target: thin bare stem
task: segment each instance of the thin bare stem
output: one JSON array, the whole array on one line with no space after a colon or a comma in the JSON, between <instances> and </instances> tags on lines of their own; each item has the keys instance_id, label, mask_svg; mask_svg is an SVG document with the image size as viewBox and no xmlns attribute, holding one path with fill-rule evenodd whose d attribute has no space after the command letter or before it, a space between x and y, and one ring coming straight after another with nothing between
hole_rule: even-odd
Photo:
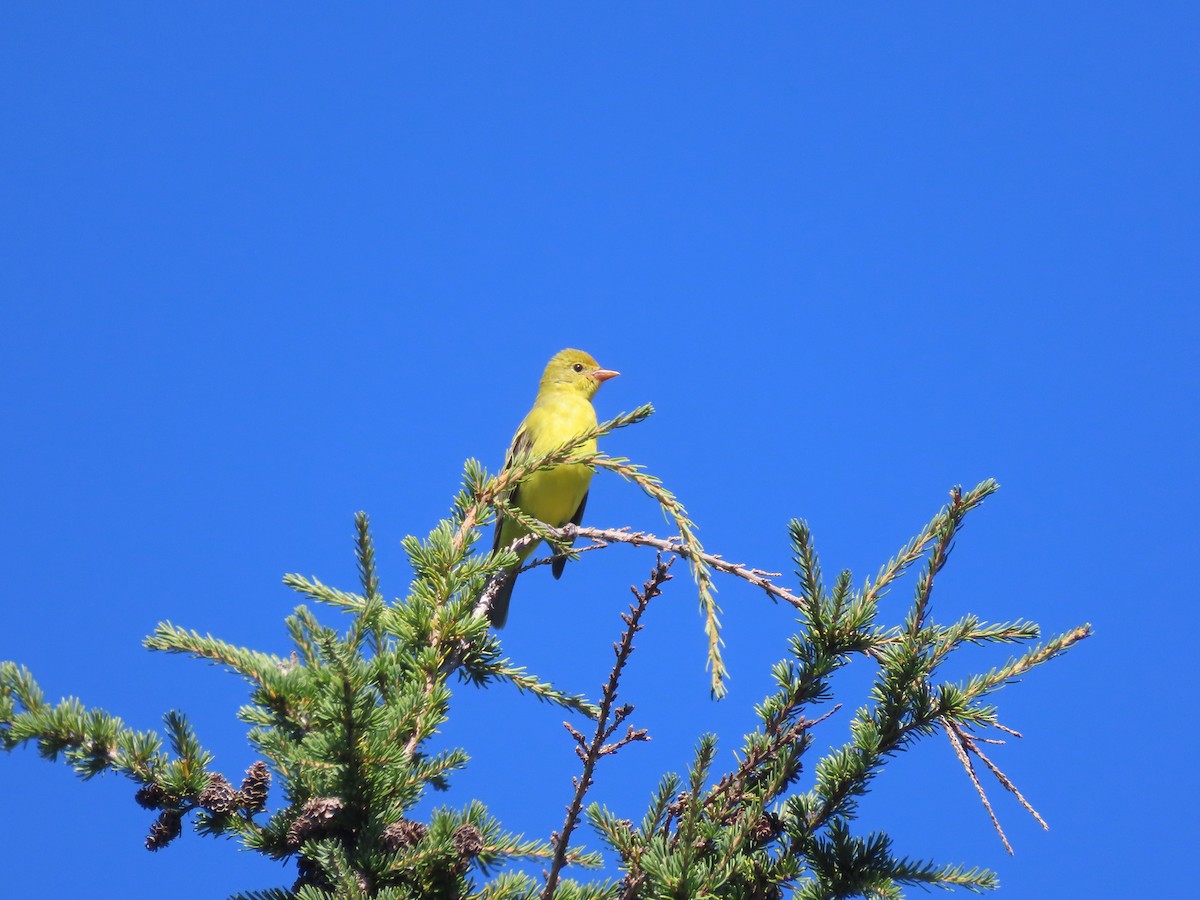
<instances>
[{"instance_id":1,"label":"thin bare stem","mask_svg":"<svg viewBox=\"0 0 1200 900\"><path fill-rule=\"evenodd\" d=\"M958 723L943 716L941 721L958 758L975 787L1006 849L1012 854L1013 850L1002 829L976 773L971 757L978 757L1004 787L1015 795L1018 801L1046 830L1050 826L1001 769L989 759L978 745L983 739L973 737ZM997 726L1007 733L1018 734L1010 729ZM999 741L985 741L989 743L1003 743Z\"/></svg>"},{"instance_id":2,"label":"thin bare stem","mask_svg":"<svg viewBox=\"0 0 1200 900\"><path fill-rule=\"evenodd\" d=\"M604 687L594 733L590 740L568 723L563 724L576 742L576 751L583 763L582 774L574 779L575 793L568 807L563 826L554 838L555 853L542 896L543 900L551 900L557 888L560 872L566 863L570 838L578 823L586 793L593 783L592 775L599 759L616 751L630 742L649 739L645 730L629 727L626 735L613 743L608 742L616 730L633 711L633 706L628 704L614 708L621 674L633 648L633 637L641 630L640 619L652 598L661 594L661 586L672 577L669 573L672 561L664 562L659 554L653 571L640 592L632 587L636 600L622 616L626 626L619 642L614 644L615 662Z\"/></svg>"},{"instance_id":3,"label":"thin bare stem","mask_svg":"<svg viewBox=\"0 0 1200 900\"><path fill-rule=\"evenodd\" d=\"M978 745L982 740L963 734L962 739L968 750L980 759L988 768L1002 785L1014 795L1020 803L1041 825L1044 830L1049 830L1049 825L1038 812L1026 799L1015 785L999 767L991 761Z\"/></svg>"},{"instance_id":4,"label":"thin bare stem","mask_svg":"<svg viewBox=\"0 0 1200 900\"><path fill-rule=\"evenodd\" d=\"M960 762L963 766L978 793L995 829L1000 837L1007 851L1013 856L1014 851L1005 834L978 777L968 751L962 739L962 735L952 722L943 720L946 727L946 734Z\"/></svg>"},{"instance_id":5,"label":"thin bare stem","mask_svg":"<svg viewBox=\"0 0 1200 900\"><path fill-rule=\"evenodd\" d=\"M803 601L798 596L774 583L769 578L781 573L770 572L727 561L719 555L706 552L695 553L692 548L679 538L660 538L645 532L633 532L627 528L609 529L586 526L577 526L569 523L560 529L547 528L548 533L558 542L568 545L576 537L592 539L593 544L572 549L573 554L601 549L613 543L625 543L635 546L647 546L688 559L695 556L712 569L743 579L752 585L763 590L770 596L800 608ZM542 558L531 563L525 567L530 568L550 563L552 558Z\"/></svg>"}]
</instances>

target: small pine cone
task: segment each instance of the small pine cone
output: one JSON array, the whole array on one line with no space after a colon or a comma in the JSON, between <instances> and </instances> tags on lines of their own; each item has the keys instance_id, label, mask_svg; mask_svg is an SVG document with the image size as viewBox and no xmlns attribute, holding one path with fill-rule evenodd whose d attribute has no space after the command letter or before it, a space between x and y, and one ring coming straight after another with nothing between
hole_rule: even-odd
<instances>
[{"instance_id":1,"label":"small pine cone","mask_svg":"<svg viewBox=\"0 0 1200 900\"><path fill-rule=\"evenodd\" d=\"M750 828L749 835L754 844L759 845L765 844L777 838L782 833L782 824L778 816L771 811L762 815Z\"/></svg>"},{"instance_id":2,"label":"small pine cone","mask_svg":"<svg viewBox=\"0 0 1200 900\"><path fill-rule=\"evenodd\" d=\"M426 826L421 823L403 819L386 827L383 833L383 842L388 851L396 852L404 848L413 846L420 842L427 832Z\"/></svg>"},{"instance_id":3,"label":"small pine cone","mask_svg":"<svg viewBox=\"0 0 1200 900\"><path fill-rule=\"evenodd\" d=\"M289 827L286 839L286 844L289 849L294 851L299 848L308 837L312 835L314 829L313 822L307 817L303 815L296 818Z\"/></svg>"},{"instance_id":4,"label":"small pine cone","mask_svg":"<svg viewBox=\"0 0 1200 900\"><path fill-rule=\"evenodd\" d=\"M161 786L156 782L150 782L139 789L135 794L135 801L145 809L162 809L167 803L169 798Z\"/></svg>"},{"instance_id":5,"label":"small pine cone","mask_svg":"<svg viewBox=\"0 0 1200 900\"><path fill-rule=\"evenodd\" d=\"M300 814L290 827L287 836L288 845L297 849L305 840L326 835L332 830L332 821L343 809L343 802L337 798L313 798L306 802Z\"/></svg>"},{"instance_id":6,"label":"small pine cone","mask_svg":"<svg viewBox=\"0 0 1200 900\"><path fill-rule=\"evenodd\" d=\"M214 774L210 776L206 787L198 794L197 801L203 808L217 815L228 815L234 813L239 805L239 797L227 779L222 774Z\"/></svg>"},{"instance_id":7,"label":"small pine cone","mask_svg":"<svg viewBox=\"0 0 1200 900\"><path fill-rule=\"evenodd\" d=\"M340 814L344 806L342 800L336 797L322 797L309 800L304 807L304 813L327 825L330 821Z\"/></svg>"},{"instance_id":8,"label":"small pine cone","mask_svg":"<svg viewBox=\"0 0 1200 900\"><path fill-rule=\"evenodd\" d=\"M182 813L178 810L164 810L152 826L146 840L145 845L148 850L155 851L163 848L181 834L181 825Z\"/></svg>"},{"instance_id":9,"label":"small pine cone","mask_svg":"<svg viewBox=\"0 0 1200 900\"><path fill-rule=\"evenodd\" d=\"M268 790L271 780L271 773L267 764L262 761L256 761L247 771L240 790L241 804L250 813L261 811L265 807Z\"/></svg>"},{"instance_id":10,"label":"small pine cone","mask_svg":"<svg viewBox=\"0 0 1200 900\"><path fill-rule=\"evenodd\" d=\"M456 828L452 837L454 847L456 852L464 861L478 856L484 847L483 835L475 825L463 824Z\"/></svg>"}]
</instances>

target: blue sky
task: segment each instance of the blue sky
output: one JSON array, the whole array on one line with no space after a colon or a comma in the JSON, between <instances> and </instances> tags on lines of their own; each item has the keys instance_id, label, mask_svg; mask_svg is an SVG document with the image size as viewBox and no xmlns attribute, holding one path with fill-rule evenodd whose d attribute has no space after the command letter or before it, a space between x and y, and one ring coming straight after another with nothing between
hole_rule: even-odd
<instances>
[{"instance_id":1,"label":"blue sky","mask_svg":"<svg viewBox=\"0 0 1200 900\"><path fill-rule=\"evenodd\" d=\"M289 651L281 621L297 601L279 582L291 570L353 588L352 513L371 513L385 592L402 595L409 577L399 540L427 532L446 511L467 456L495 468L552 352L577 345L623 373L596 397L602 418L651 400L659 413L603 445L646 465L685 501L709 550L765 568L790 572L787 519L808 519L827 570L869 575L940 507L950 486L996 476L1004 488L970 519L935 595L935 615L1037 620L1051 634L1090 620L1096 637L998 697L1003 721L1027 735L994 755L1052 825L1045 834L998 787L992 794L1017 854L1007 857L944 739L931 739L895 762L864 806L862 826L889 828L901 853L997 868L1007 897L1152 896L1179 891L1194 840L1195 728L1184 704L1195 663L1188 585L1197 545L1198 130L1200 14L1192 4L827 5L435 5L419 6L12 4L0 14L0 391L4 412L0 657L29 664L51 698L73 694L147 729L182 708L230 775L255 760L233 713L247 694L238 679L193 661L142 651L139 641L164 619L275 653ZM13 896L206 896L290 883L293 871L190 834L155 856L141 848L150 821L117 777L85 784L26 750L0 761L3 836ZM710 701L695 597L683 572L650 611L624 694L654 739L602 765L592 798L638 816L662 770L686 768L697 735L715 730L728 763L783 651L790 616L739 584L720 580L731 694ZM461 688L441 746L464 746L474 759L443 800L482 799L511 829L544 836L559 826L576 764L559 712L505 691ZM503 642L513 658L572 691L598 691L630 585L645 580L651 557L619 547L574 563L559 583L540 570L521 579ZM591 524L666 529L649 500L614 478L597 476L587 513ZM838 684L850 709L863 700L861 672ZM961 671L1000 664L1005 652L978 651ZM830 721L817 749L845 739L845 718ZM893 593L888 614L902 618L909 585Z\"/></svg>"}]
</instances>

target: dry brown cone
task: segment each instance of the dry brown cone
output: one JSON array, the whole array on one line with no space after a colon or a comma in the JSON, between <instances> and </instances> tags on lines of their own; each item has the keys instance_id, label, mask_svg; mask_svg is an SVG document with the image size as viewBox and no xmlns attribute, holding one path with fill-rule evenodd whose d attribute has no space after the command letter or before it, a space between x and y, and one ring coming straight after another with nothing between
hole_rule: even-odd
<instances>
[{"instance_id":1,"label":"dry brown cone","mask_svg":"<svg viewBox=\"0 0 1200 900\"><path fill-rule=\"evenodd\" d=\"M333 830L333 822L343 809L342 800L336 798L313 798L306 802L301 813L288 829L287 842L290 847L299 848L306 840L326 835Z\"/></svg>"},{"instance_id":2,"label":"dry brown cone","mask_svg":"<svg viewBox=\"0 0 1200 900\"><path fill-rule=\"evenodd\" d=\"M229 815L238 810L240 797L226 778L220 774L211 774L207 786L198 794L197 801L201 807L217 815Z\"/></svg>"},{"instance_id":3,"label":"dry brown cone","mask_svg":"<svg viewBox=\"0 0 1200 900\"><path fill-rule=\"evenodd\" d=\"M148 850L156 851L164 847L181 834L182 811L170 809L162 812L151 828L146 840L145 845Z\"/></svg>"},{"instance_id":4,"label":"dry brown cone","mask_svg":"<svg viewBox=\"0 0 1200 900\"><path fill-rule=\"evenodd\" d=\"M265 807L269 787L271 780L271 773L267 764L260 760L251 765L247 771L240 789L241 800L243 808L252 813L260 811Z\"/></svg>"},{"instance_id":5,"label":"dry brown cone","mask_svg":"<svg viewBox=\"0 0 1200 900\"><path fill-rule=\"evenodd\" d=\"M422 840L428 830L422 823L403 819L386 827L383 833L383 844L391 852L396 852L406 847L414 846Z\"/></svg>"},{"instance_id":6,"label":"dry brown cone","mask_svg":"<svg viewBox=\"0 0 1200 900\"><path fill-rule=\"evenodd\" d=\"M156 782L151 782L140 788L135 794L135 802L146 809L162 809L169 799L162 787Z\"/></svg>"}]
</instances>

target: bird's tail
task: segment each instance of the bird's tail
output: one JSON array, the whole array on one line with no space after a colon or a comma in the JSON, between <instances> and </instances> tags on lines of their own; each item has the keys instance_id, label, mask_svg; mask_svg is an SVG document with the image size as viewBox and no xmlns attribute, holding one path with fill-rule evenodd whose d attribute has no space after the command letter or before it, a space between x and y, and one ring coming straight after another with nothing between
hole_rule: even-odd
<instances>
[{"instance_id":1,"label":"bird's tail","mask_svg":"<svg viewBox=\"0 0 1200 900\"><path fill-rule=\"evenodd\" d=\"M506 623L511 597L517 576L516 571L502 572L496 576L496 585L495 592L488 607L487 616L493 628L498 629L503 628Z\"/></svg>"}]
</instances>

